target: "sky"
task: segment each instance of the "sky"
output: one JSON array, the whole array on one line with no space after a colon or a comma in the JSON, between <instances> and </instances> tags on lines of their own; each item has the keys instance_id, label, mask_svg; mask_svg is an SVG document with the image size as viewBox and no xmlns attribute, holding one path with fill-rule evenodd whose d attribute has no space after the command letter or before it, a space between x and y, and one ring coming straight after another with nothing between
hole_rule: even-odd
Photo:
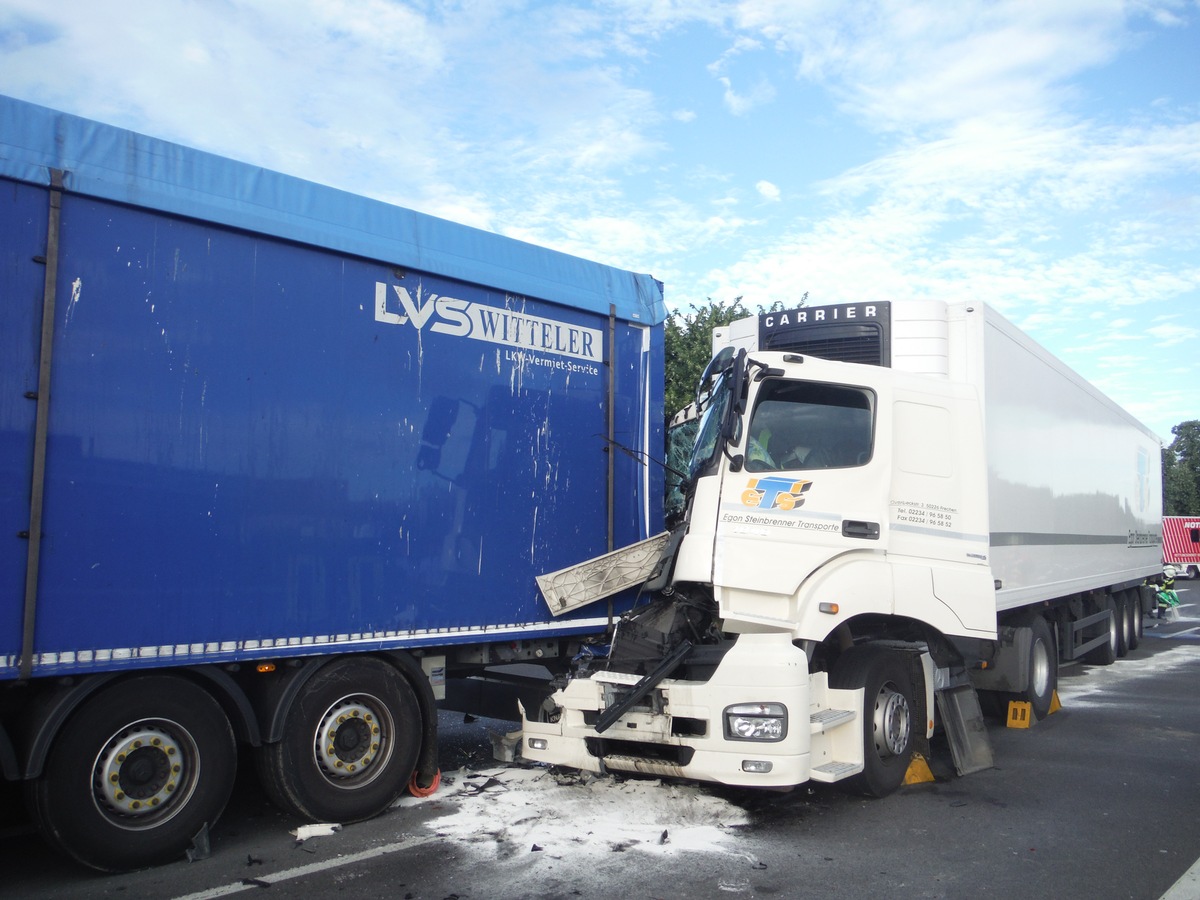
<instances>
[{"instance_id":1,"label":"sky","mask_svg":"<svg viewBox=\"0 0 1200 900\"><path fill-rule=\"evenodd\" d=\"M996 308L1170 443L1172 426L1200 415L1200 0L946 0L939 2L804 0L213 0L0 0L0 92L659 278L671 309L740 297L749 306L811 304L929 299L984 301Z\"/></svg>"}]
</instances>

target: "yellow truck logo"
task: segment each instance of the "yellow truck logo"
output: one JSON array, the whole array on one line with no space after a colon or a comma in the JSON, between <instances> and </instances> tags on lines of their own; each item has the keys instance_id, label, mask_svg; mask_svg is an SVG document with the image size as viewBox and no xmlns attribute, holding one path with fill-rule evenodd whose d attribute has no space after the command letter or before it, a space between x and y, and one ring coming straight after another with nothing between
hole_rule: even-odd
<instances>
[{"instance_id":1,"label":"yellow truck logo","mask_svg":"<svg viewBox=\"0 0 1200 900\"><path fill-rule=\"evenodd\" d=\"M813 482L806 480L795 480L783 477L751 478L741 496L742 505L755 508L788 511L798 508L804 503L803 494L809 490Z\"/></svg>"}]
</instances>

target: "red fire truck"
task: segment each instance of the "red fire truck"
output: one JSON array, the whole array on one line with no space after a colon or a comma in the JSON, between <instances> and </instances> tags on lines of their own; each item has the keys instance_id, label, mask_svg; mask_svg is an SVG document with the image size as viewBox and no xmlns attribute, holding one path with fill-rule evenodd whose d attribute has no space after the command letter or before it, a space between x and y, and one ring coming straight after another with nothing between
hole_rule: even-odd
<instances>
[{"instance_id":1,"label":"red fire truck","mask_svg":"<svg viewBox=\"0 0 1200 900\"><path fill-rule=\"evenodd\" d=\"M1196 578L1200 573L1200 516L1168 516L1163 518L1163 564L1174 566L1177 576Z\"/></svg>"}]
</instances>

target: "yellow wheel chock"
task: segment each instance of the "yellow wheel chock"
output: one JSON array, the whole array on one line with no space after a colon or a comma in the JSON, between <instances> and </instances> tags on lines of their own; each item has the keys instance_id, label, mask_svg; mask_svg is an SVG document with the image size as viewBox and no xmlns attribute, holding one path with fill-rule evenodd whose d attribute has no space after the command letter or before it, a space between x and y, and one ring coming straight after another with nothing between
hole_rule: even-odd
<instances>
[{"instance_id":1,"label":"yellow wheel chock","mask_svg":"<svg viewBox=\"0 0 1200 900\"><path fill-rule=\"evenodd\" d=\"M935 778L925 758L920 753L914 753L912 757L903 782L906 785L929 783L935 782Z\"/></svg>"},{"instance_id":2,"label":"yellow wheel chock","mask_svg":"<svg viewBox=\"0 0 1200 900\"><path fill-rule=\"evenodd\" d=\"M1032 712L1031 702L1012 700L1008 704L1007 727L1012 728L1029 728L1037 721ZM1053 714L1063 708L1056 690L1052 696L1051 702L1047 715Z\"/></svg>"}]
</instances>

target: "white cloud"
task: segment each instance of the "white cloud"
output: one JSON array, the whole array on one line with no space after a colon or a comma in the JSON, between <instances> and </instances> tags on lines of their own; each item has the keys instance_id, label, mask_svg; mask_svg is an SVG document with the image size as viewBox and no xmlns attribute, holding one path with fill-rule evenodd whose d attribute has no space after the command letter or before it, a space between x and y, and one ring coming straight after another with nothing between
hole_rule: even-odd
<instances>
[{"instance_id":1,"label":"white cloud","mask_svg":"<svg viewBox=\"0 0 1200 900\"><path fill-rule=\"evenodd\" d=\"M1187 18L1176 13L1175 9L1186 8L1186 3L1168 1L1168 5L1162 5L1151 3L1145 4L1147 13L1156 24L1163 27L1181 27L1187 23Z\"/></svg>"},{"instance_id":2,"label":"white cloud","mask_svg":"<svg viewBox=\"0 0 1200 900\"><path fill-rule=\"evenodd\" d=\"M738 36L732 46L727 49L717 60L709 64L707 68L709 73L715 76L721 76L728 70L730 61L742 54L761 49L762 45L758 40L745 36Z\"/></svg>"},{"instance_id":3,"label":"white cloud","mask_svg":"<svg viewBox=\"0 0 1200 900\"><path fill-rule=\"evenodd\" d=\"M1157 325L1146 329L1146 334L1157 342L1161 346L1165 347L1175 345L1193 339L1200 333L1195 329L1179 329L1165 325Z\"/></svg>"},{"instance_id":4,"label":"white cloud","mask_svg":"<svg viewBox=\"0 0 1200 900\"><path fill-rule=\"evenodd\" d=\"M13 29L0 45L8 93L478 226L501 229L523 217L532 192L560 198L559 220L590 216L599 203L624 210L634 201L614 204L609 175L642 165L664 149L652 132L664 118L648 90L632 86L607 54L611 21L590 10L556 4L533 8L522 2L474 4L468 16L448 8L432 10L379 0L290 3L274 0L219 4L195 4L164 0L115 16L93 3L45 4L16 0L0 16L0 30Z\"/></svg>"},{"instance_id":5,"label":"white cloud","mask_svg":"<svg viewBox=\"0 0 1200 900\"><path fill-rule=\"evenodd\" d=\"M778 186L769 181L761 180L756 183L755 187L760 196L768 201L776 202L780 201L781 193Z\"/></svg>"},{"instance_id":6,"label":"white cloud","mask_svg":"<svg viewBox=\"0 0 1200 900\"><path fill-rule=\"evenodd\" d=\"M1112 57L1118 50L1123 11L1117 3L1028 4L1015 0L997 3L956 3L952 13L935 3L880 6L876 4L820 2L800 5L786 0L753 0L739 8L739 25L748 30L758 32L797 58L798 76L830 85L848 109L877 128L907 130L921 124L950 122L986 111L1026 114L1051 106L1066 77Z\"/></svg>"},{"instance_id":7,"label":"white cloud","mask_svg":"<svg viewBox=\"0 0 1200 900\"><path fill-rule=\"evenodd\" d=\"M723 99L726 107L734 116L741 116L745 115L757 107L770 103L776 96L775 88L766 80L761 80L754 85L748 93L740 93L733 88L731 79L722 76L719 80L725 88Z\"/></svg>"}]
</instances>

